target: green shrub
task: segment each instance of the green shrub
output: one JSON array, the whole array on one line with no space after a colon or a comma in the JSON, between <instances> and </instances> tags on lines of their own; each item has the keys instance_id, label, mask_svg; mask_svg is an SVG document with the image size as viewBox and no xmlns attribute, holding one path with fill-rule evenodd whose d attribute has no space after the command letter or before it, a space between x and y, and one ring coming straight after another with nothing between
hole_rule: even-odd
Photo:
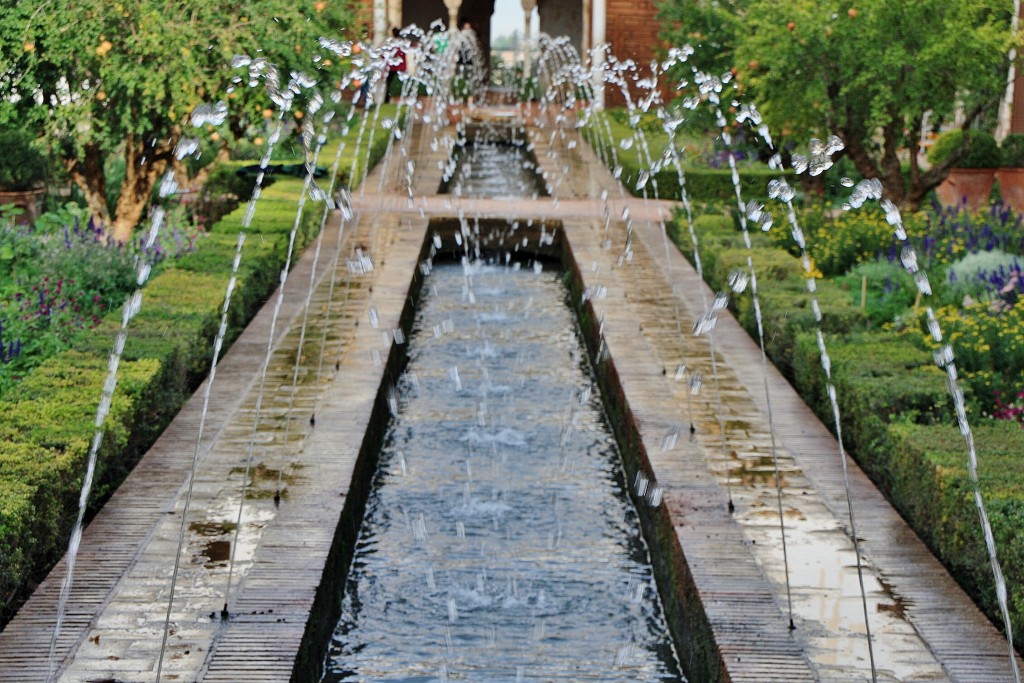
<instances>
[{"instance_id":1,"label":"green shrub","mask_svg":"<svg viewBox=\"0 0 1024 683\"><path fill-rule=\"evenodd\" d=\"M1018 133L1010 133L1003 141L1001 146L1002 156L1002 165L1008 167L1024 167L1024 134Z\"/></svg>"},{"instance_id":2,"label":"green shrub","mask_svg":"<svg viewBox=\"0 0 1024 683\"><path fill-rule=\"evenodd\" d=\"M988 132L971 129L966 134L966 140L969 146L967 153L958 165L962 168L972 169L977 168L994 168L1000 166L1002 162L1002 154L993 136Z\"/></svg>"},{"instance_id":3,"label":"green shrub","mask_svg":"<svg viewBox=\"0 0 1024 683\"><path fill-rule=\"evenodd\" d=\"M896 423L889 426L889 440L893 447L887 460L893 489L893 502L921 537L990 618L998 624L1001 620L995 597L995 587L967 470L966 444L958 429L947 425L924 426ZM1020 466L1020 455L1024 450L1024 431L1016 424L984 422L973 427L978 457L978 473L999 557L1011 598L1010 607L1016 648L1024 646L1024 546L1019 531L1024 521L1024 479Z\"/></svg>"},{"instance_id":4,"label":"green shrub","mask_svg":"<svg viewBox=\"0 0 1024 683\"><path fill-rule=\"evenodd\" d=\"M928 150L927 155L927 159L930 165L934 166L942 163L952 154L964 144L964 132L960 129L954 129L943 133L938 137Z\"/></svg>"},{"instance_id":5,"label":"green shrub","mask_svg":"<svg viewBox=\"0 0 1024 683\"><path fill-rule=\"evenodd\" d=\"M765 335L766 352L780 371L793 382L797 366L802 362L796 353L796 341L799 336L815 329L817 325L805 279L792 276L783 281L762 283L759 275L759 298ZM829 282L818 281L816 295L822 315L821 326L824 333L840 335L863 330L867 327L866 314L860 309L851 305L845 293ZM736 313L738 320L751 336L756 338L757 328L751 296L745 296L736 301Z\"/></svg>"},{"instance_id":6,"label":"green shrub","mask_svg":"<svg viewBox=\"0 0 1024 683\"><path fill-rule=\"evenodd\" d=\"M849 214L816 223L802 212L814 261L840 272L854 268L847 279L818 280L817 293L846 447L992 619L998 620L991 575L966 473L964 440L955 427L955 412L947 391L944 371L935 366L932 352L937 345L926 332L923 311L903 313L921 329L903 333L866 331L917 295L899 263L877 262L856 263L876 245L891 245L890 228L875 214ZM1017 646L1024 644L1024 544L1018 531L1024 522L1024 476L1018 462L1024 447L1024 317L1024 303L998 307L981 303L962 309L958 306L940 307L934 312L957 359L970 415L977 416L985 405L978 395L999 390L1009 403L996 403L994 414L1004 422L974 420L981 475L995 536L1012 597L1012 620L1018 629ZM767 353L825 424L834 430L833 413L821 362L815 321L799 260L779 249L758 248L755 255ZM713 288L722 288L730 270L745 265L747 253L739 234L722 215L695 220L705 277ZM739 323L757 338L750 292L730 298ZM892 302L871 302L871 295L887 277L900 284ZM684 223L677 218L671 230L688 258L692 248ZM860 275L869 276L869 310L859 308ZM838 223L859 234L833 235ZM782 237L773 230L764 240L782 244ZM908 233L920 228L920 218L908 220ZM957 231L976 233L965 221ZM815 253L812 237L826 248Z\"/></svg>"},{"instance_id":7,"label":"green shrub","mask_svg":"<svg viewBox=\"0 0 1024 683\"><path fill-rule=\"evenodd\" d=\"M202 194L211 198L218 198L224 195L231 195L237 202L246 202L251 198L255 187L255 180L251 175L240 172L243 165L236 163L223 163L217 165L212 169L202 190ZM265 174L262 183L263 188L269 187L277 178L272 174Z\"/></svg>"},{"instance_id":8,"label":"green shrub","mask_svg":"<svg viewBox=\"0 0 1024 683\"><path fill-rule=\"evenodd\" d=\"M671 164L661 160L669 142L668 134L664 130L664 122L652 114L631 113L623 109L610 109L604 112L592 114L584 126L584 132L602 160L612 168L617 161L620 172L620 180L634 196L656 196L663 199L679 199L680 185L677 169ZM687 194L691 201L722 202L735 206L735 191L730 168L713 168L702 163L705 155L684 153L683 164ZM795 183L793 171L775 172L760 164L740 166L739 173L744 200L767 198L767 184L772 178L785 177ZM681 148L706 148L706 136L703 131L684 134L681 128L675 144ZM643 143L633 142L638 130L642 137Z\"/></svg>"},{"instance_id":9,"label":"green shrub","mask_svg":"<svg viewBox=\"0 0 1024 683\"><path fill-rule=\"evenodd\" d=\"M697 247L705 272L705 276L715 289L725 288L730 267L716 265L716 261L723 250L746 250L742 234L732 217L720 214L700 214L693 219L694 232L697 237ZM668 234L688 260L693 261L693 243L685 216L679 213L667 226ZM751 243L754 248L765 244L765 238L757 233L750 233Z\"/></svg>"},{"instance_id":10,"label":"green shrub","mask_svg":"<svg viewBox=\"0 0 1024 683\"><path fill-rule=\"evenodd\" d=\"M951 345L962 377L982 409L991 410L997 392L1003 396L1014 395L1024 390L1024 298L1012 306L994 307L985 302L976 302L966 306L943 306L933 311L944 333L945 342ZM937 346L927 332L922 314L920 322L920 341L929 348Z\"/></svg>"},{"instance_id":11,"label":"green shrub","mask_svg":"<svg viewBox=\"0 0 1024 683\"><path fill-rule=\"evenodd\" d=\"M694 226L696 231L700 233L705 234L716 232L727 232L733 228L733 221L730 216L711 214L703 214L694 218Z\"/></svg>"},{"instance_id":12,"label":"green shrub","mask_svg":"<svg viewBox=\"0 0 1024 683\"><path fill-rule=\"evenodd\" d=\"M63 552L77 508L77 500L93 430L97 399L107 373L107 359L70 350L47 361L23 380L15 397L0 402L0 414L5 415L0 434L0 486L6 492L0 505L0 551L5 554L4 570L0 574L0 595L7 597L16 594L26 578L44 572ZM148 425L162 408L164 398L150 388L160 368L157 361L122 362L119 383L105 427L106 431L99 455L91 503L95 505L106 498L140 456L144 445L133 433L134 424ZM8 551L17 569L6 566ZM15 496L11 507L7 505L8 490Z\"/></svg>"},{"instance_id":13,"label":"green shrub","mask_svg":"<svg viewBox=\"0 0 1024 683\"><path fill-rule=\"evenodd\" d=\"M47 535L48 527L41 514L44 510L35 499L40 487L21 481L16 475L8 475L6 458L0 454L0 488L4 493L0 498L0 559L0 604L11 604L27 577L32 576L38 563L32 553L41 541L39 537ZM32 528L33 522L44 529L42 535Z\"/></svg>"},{"instance_id":14,"label":"green shrub","mask_svg":"<svg viewBox=\"0 0 1024 683\"><path fill-rule=\"evenodd\" d=\"M1002 162L1002 154L993 136L989 133L984 131L971 129L965 131L957 129L949 131L940 136L928 151L928 160L931 165L939 165L957 150L966 144L967 148L966 153L956 167L968 169L998 167Z\"/></svg>"},{"instance_id":15,"label":"green shrub","mask_svg":"<svg viewBox=\"0 0 1024 683\"><path fill-rule=\"evenodd\" d=\"M22 191L34 189L43 185L49 176L48 159L33 146L33 137L25 131L15 129L0 131L0 163L0 189L11 191Z\"/></svg>"},{"instance_id":16,"label":"green shrub","mask_svg":"<svg viewBox=\"0 0 1024 683\"><path fill-rule=\"evenodd\" d=\"M864 260L873 260L893 244L893 229L886 221L883 213L877 210L865 210L854 212L843 212L834 218L827 217L820 211L809 210L800 212L799 216L808 253L814 264L826 277L842 275ZM799 254L799 248L793 239L788 227L777 226L770 233L772 241L795 255Z\"/></svg>"},{"instance_id":17,"label":"green shrub","mask_svg":"<svg viewBox=\"0 0 1024 683\"><path fill-rule=\"evenodd\" d=\"M876 326L894 322L912 306L918 294L917 288L913 278L899 262L891 262L887 260L873 260L863 262L852 269L848 275L835 278L836 285L849 293L851 303L856 306L861 306L862 289L866 281L866 300L863 307L872 324Z\"/></svg>"},{"instance_id":18,"label":"green shrub","mask_svg":"<svg viewBox=\"0 0 1024 683\"><path fill-rule=\"evenodd\" d=\"M736 200L731 171L726 169L687 167L685 171L685 182L688 198L693 201L719 202L733 205ZM634 196L654 196L655 188L660 199L677 199L681 196L678 174L674 168L663 169L651 177L646 186L638 188L637 184L642 174L649 172L646 165L642 165L635 159L619 159L622 168L621 181ZM780 173L764 167L756 168L740 168L739 174L744 200L755 199L764 201L768 198L767 185L772 178L785 177L791 181L795 177L791 171Z\"/></svg>"},{"instance_id":19,"label":"green shrub","mask_svg":"<svg viewBox=\"0 0 1024 683\"><path fill-rule=\"evenodd\" d=\"M748 253L752 259L757 275L760 307L765 331L766 352L780 370L792 379L796 336L814 328L817 324L811 305L811 296L807 289L807 278L800 260L781 249L769 248L768 236L758 233L750 234L754 250L751 254L744 245L741 232L736 229L728 216L708 215L696 218L694 224L706 282L715 290L727 290L729 274L738 269L746 270ZM868 313L853 305L846 291L832 282L817 280L816 294L822 314L821 328L829 334L843 334L865 330L869 322ZM756 339L757 326L750 288L745 293L732 295L730 305L741 325ZM672 230L685 257L692 259L692 245L682 219L677 217Z\"/></svg>"},{"instance_id":20,"label":"green shrub","mask_svg":"<svg viewBox=\"0 0 1024 683\"><path fill-rule=\"evenodd\" d=\"M968 281L980 272L990 272L1011 266L1018 260L1017 256L1007 253L1000 249L993 249L988 251L980 251L968 254L959 260L951 264L947 272L952 275L951 279L958 281Z\"/></svg>"},{"instance_id":21,"label":"green shrub","mask_svg":"<svg viewBox=\"0 0 1024 683\"><path fill-rule=\"evenodd\" d=\"M841 415L845 443L868 473L886 490L892 489L885 470L878 462L888 454L887 427L893 421L933 424L952 419L952 408L946 391L943 372L935 366L929 353L893 334L852 334L843 339L830 334L826 341ZM803 333L797 339L793 366L795 382L800 393L828 427L834 431L834 417L826 389L826 379L820 363L820 352L815 334Z\"/></svg>"},{"instance_id":22,"label":"green shrub","mask_svg":"<svg viewBox=\"0 0 1024 683\"><path fill-rule=\"evenodd\" d=\"M1001 279L994 283L989 280L989 276L999 273L1009 273L1019 262L1019 258L1000 249L995 248L989 251L981 251L969 253L959 260L952 263L946 268L938 289L938 294L942 303L960 306L964 304L966 297L987 302L999 299L999 290L1005 282Z\"/></svg>"}]
</instances>

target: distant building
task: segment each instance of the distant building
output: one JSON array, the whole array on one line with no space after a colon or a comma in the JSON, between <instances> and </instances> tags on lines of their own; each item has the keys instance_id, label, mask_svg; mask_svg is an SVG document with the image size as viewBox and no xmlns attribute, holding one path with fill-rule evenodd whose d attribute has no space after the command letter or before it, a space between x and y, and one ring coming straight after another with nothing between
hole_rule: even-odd
<instances>
[{"instance_id":1,"label":"distant building","mask_svg":"<svg viewBox=\"0 0 1024 683\"><path fill-rule=\"evenodd\" d=\"M524 35L526 10L537 9L540 19L540 31L553 36L567 36L580 53L588 52L594 45L609 43L615 56L620 59L632 58L642 70L655 58L661 42L658 37L659 28L654 0L521 0L524 10L523 25L508 28L508 33L518 29ZM488 51L491 45L490 20L494 10L494 0L355 0L361 8L360 16L372 36L386 36L391 26L403 26L414 23L424 28L439 19L454 27L460 19L469 20L477 33L483 48ZM621 98L610 90L605 93L609 105L621 103Z\"/></svg>"}]
</instances>

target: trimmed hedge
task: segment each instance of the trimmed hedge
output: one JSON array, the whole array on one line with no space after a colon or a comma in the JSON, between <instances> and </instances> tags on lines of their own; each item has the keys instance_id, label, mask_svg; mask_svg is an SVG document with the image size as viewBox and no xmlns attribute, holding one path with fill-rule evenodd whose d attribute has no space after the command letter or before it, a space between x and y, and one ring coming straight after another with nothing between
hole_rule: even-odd
<instances>
[{"instance_id":1,"label":"trimmed hedge","mask_svg":"<svg viewBox=\"0 0 1024 683\"><path fill-rule=\"evenodd\" d=\"M43 362L0 400L0 573L0 628L9 620L33 582L42 579L65 550L78 507L78 499L93 430L93 423L114 335L120 327L121 311L112 312L94 331L78 340L75 350L63 352ZM212 346L245 207L240 207L217 223L198 243L197 249L151 279L143 293L143 307L130 324L112 408L107 420L89 507L93 513L116 488L206 375L212 355ZM262 193L243 251L238 284L232 298L225 351L278 285L303 180L282 178ZM308 201L296 238L296 256L318 231L323 205ZM364 145L359 166L373 167L385 154L391 135L377 134L367 157ZM353 147L357 129L351 130L349 145ZM351 168L351 150L346 160L343 167Z\"/></svg>"},{"instance_id":2,"label":"trimmed hedge","mask_svg":"<svg viewBox=\"0 0 1024 683\"><path fill-rule=\"evenodd\" d=\"M39 567L52 565L61 555L77 511L77 501L93 432L96 405L107 371L107 359L78 351L69 351L51 358L28 375L0 406L4 418L0 434L0 487L4 492L0 508L0 579L6 595L11 594L29 577L35 575ZM99 454L93 498L100 499L108 495L115 482L124 477L138 456L145 436L133 430L135 424L145 425L159 420L165 404L155 388L154 378L160 373L158 360L123 361L119 369L120 381L105 426L105 434Z\"/></svg>"},{"instance_id":3,"label":"trimmed hedge","mask_svg":"<svg viewBox=\"0 0 1024 683\"><path fill-rule=\"evenodd\" d=\"M912 422L925 425L947 423L955 419L950 399L945 387L945 374L934 364L931 354L905 342L891 333L859 333L831 336L826 341L832 368L832 376L842 417L845 445L858 454L858 461L887 489L890 475L885 469L883 459L889 456L888 425L893 422ZM815 334L804 332L797 337L794 353L795 382L804 398L826 425L833 427L834 419L827 391Z\"/></svg>"},{"instance_id":4,"label":"trimmed hedge","mask_svg":"<svg viewBox=\"0 0 1024 683\"><path fill-rule=\"evenodd\" d=\"M684 168L686 190L690 200L701 202L735 203L735 190L730 169L688 166ZM654 196L655 188L659 199L680 199L680 185L678 175L674 168L666 168L652 175L644 187L636 187L643 171L649 170L634 157L618 160L622 168L621 183L635 196ZM764 201L768 199L767 185L770 180L783 177L793 185L795 176L792 171L778 172L765 168L739 168L738 172L744 198Z\"/></svg>"},{"instance_id":5,"label":"trimmed hedge","mask_svg":"<svg viewBox=\"0 0 1024 683\"><path fill-rule=\"evenodd\" d=\"M1001 623L993 578L968 476L965 441L956 428L944 425L929 426L895 423L889 426L889 440L892 445L885 464L892 477L892 501L922 539L943 562L980 607L997 624ZM978 473L1000 561L1009 590L1011 621L1015 635L1024 630L1024 542L1019 532L1024 524L1024 477L1021 473L1020 460L1024 439L1020 426L1010 422L988 422L973 428L979 459ZM1015 637L1015 646L1021 648L1021 639Z\"/></svg>"},{"instance_id":6,"label":"trimmed hedge","mask_svg":"<svg viewBox=\"0 0 1024 683\"><path fill-rule=\"evenodd\" d=\"M584 129L586 138L605 162L612 165L612 145L616 145L615 156L621 169L621 182L635 196L656 196L662 199L680 199L680 185L677 171L670 163L650 176L644 187L636 187L643 171L650 172L650 164L640 162L640 145L635 143L629 151L619 147L620 140L632 141L634 133L628 122L629 114L621 110L609 110L604 113L606 124L594 119ZM732 206L736 201L731 169L696 165L683 161L686 189L690 200L698 202L720 202ZM739 167L738 171L744 198L767 200L767 186L770 179L784 177L792 185L798 188L794 171L776 172L764 165ZM657 163L668 144L668 136L663 129L663 122L650 114L645 114L636 125L646 140L650 157ZM686 139L677 139L676 144L684 146L699 141Z\"/></svg>"},{"instance_id":7,"label":"trimmed hedge","mask_svg":"<svg viewBox=\"0 0 1024 683\"><path fill-rule=\"evenodd\" d=\"M793 380L797 336L816 328L803 268L799 259L778 248L771 248L771 238L758 231L749 233L754 250L752 260L756 271L767 354L788 379ZM706 215L695 218L694 224L705 279L715 291L728 290L728 276L733 271L746 268L748 251L730 216ZM816 293L823 315L823 331L830 334L867 329L869 322L867 314L853 305L847 292L831 282L818 280ZM757 329L752 299L748 294L730 296L730 307L740 324L756 339ZM686 258L692 261L692 244L683 220L678 218L669 229Z\"/></svg>"},{"instance_id":8,"label":"trimmed hedge","mask_svg":"<svg viewBox=\"0 0 1024 683\"><path fill-rule=\"evenodd\" d=\"M849 293L827 280L818 282L817 290L840 411L845 445L915 530L994 622L1000 623L993 582L966 468L966 448L957 428L954 410L945 385L945 373L935 366L930 352L907 338L891 332L870 332L867 314L851 303ZM799 260L762 239L753 256L757 273L768 355L828 427L834 429L832 408L827 395L813 318ZM1011 593L1011 614L1019 648L1024 646L1024 543L1017 532L1024 522L1024 472L1018 464L1024 448L1024 432L1017 423L974 419L983 487L1001 561ZM721 290L730 271L747 263L741 235L727 216L707 216L694 221L706 280L713 287ZM749 293L732 297L730 305L743 327L756 339L756 328ZM671 231L685 257L692 259L692 246L684 221L678 217Z\"/></svg>"}]
</instances>

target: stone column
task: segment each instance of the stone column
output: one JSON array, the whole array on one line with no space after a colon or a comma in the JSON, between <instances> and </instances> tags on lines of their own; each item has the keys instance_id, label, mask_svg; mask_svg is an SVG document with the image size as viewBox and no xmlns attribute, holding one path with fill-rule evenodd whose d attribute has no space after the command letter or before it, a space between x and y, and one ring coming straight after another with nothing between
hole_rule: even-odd
<instances>
[{"instance_id":1,"label":"stone column","mask_svg":"<svg viewBox=\"0 0 1024 683\"><path fill-rule=\"evenodd\" d=\"M387 0L388 4L387 12L388 22L393 27L403 28L402 8L403 0Z\"/></svg>"},{"instance_id":2,"label":"stone column","mask_svg":"<svg viewBox=\"0 0 1024 683\"><path fill-rule=\"evenodd\" d=\"M582 61L589 52L592 44L591 35L591 28L592 0L582 0L582 32L580 56Z\"/></svg>"},{"instance_id":3,"label":"stone column","mask_svg":"<svg viewBox=\"0 0 1024 683\"><path fill-rule=\"evenodd\" d=\"M605 101L604 92L604 80L606 29L606 13L607 9L606 0L592 0L592 45L590 53L592 69L592 85L594 93L594 107L599 110L603 110Z\"/></svg>"},{"instance_id":4,"label":"stone column","mask_svg":"<svg viewBox=\"0 0 1024 683\"><path fill-rule=\"evenodd\" d=\"M537 4L537 0L521 0L522 7L524 12L524 19L525 23L522 43L523 59L523 68L524 80L529 78L531 74L532 60L531 29L531 23L532 13Z\"/></svg>"},{"instance_id":5,"label":"stone column","mask_svg":"<svg viewBox=\"0 0 1024 683\"><path fill-rule=\"evenodd\" d=\"M373 44L378 47L385 39L389 35L387 21L387 0L374 0L373 7Z\"/></svg>"},{"instance_id":6,"label":"stone column","mask_svg":"<svg viewBox=\"0 0 1024 683\"><path fill-rule=\"evenodd\" d=\"M449 30L454 31L458 29L458 15L462 4L462 0L444 0L444 3L449 13Z\"/></svg>"}]
</instances>

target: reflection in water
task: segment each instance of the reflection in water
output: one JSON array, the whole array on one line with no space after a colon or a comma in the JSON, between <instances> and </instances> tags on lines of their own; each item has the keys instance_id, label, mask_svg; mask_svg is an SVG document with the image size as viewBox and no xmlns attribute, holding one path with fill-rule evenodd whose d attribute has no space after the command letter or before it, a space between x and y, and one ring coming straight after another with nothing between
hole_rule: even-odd
<instances>
[{"instance_id":1,"label":"reflection in water","mask_svg":"<svg viewBox=\"0 0 1024 683\"><path fill-rule=\"evenodd\" d=\"M347 585L342 617L332 640L324 681L682 681L657 598L648 557L633 507L626 497L618 454L603 418L558 274L508 268L441 266L428 277L407 372L401 386L399 414L390 428Z\"/></svg>"}]
</instances>

